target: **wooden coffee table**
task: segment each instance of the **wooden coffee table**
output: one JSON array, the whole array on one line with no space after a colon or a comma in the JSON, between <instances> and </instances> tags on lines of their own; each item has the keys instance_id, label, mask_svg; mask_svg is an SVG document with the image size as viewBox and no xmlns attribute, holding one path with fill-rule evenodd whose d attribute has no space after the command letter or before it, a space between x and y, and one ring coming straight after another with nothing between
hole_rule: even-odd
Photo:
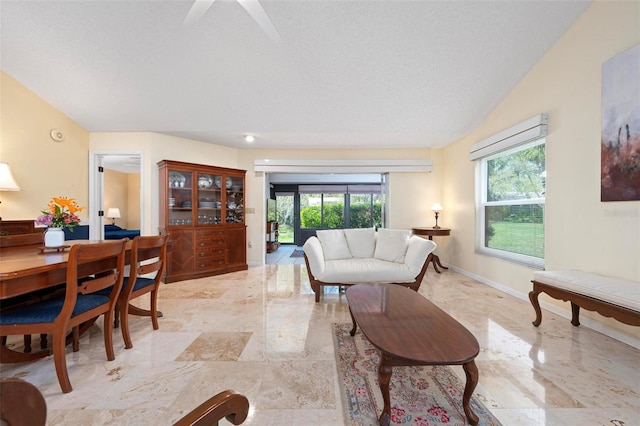
<instances>
[{"instance_id":1,"label":"wooden coffee table","mask_svg":"<svg viewBox=\"0 0 640 426\"><path fill-rule=\"evenodd\" d=\"M380 425L388 426L390 422L390 403L389 386L393 366L432 365L462 365L466 375L466 383L463 395L463 408L468 422L476 426L479 419L470 406L470 400L478 381L478 371L474 361L479 352L479 344L473 335L453 318L425 298L408 288L392 284L358 284L348 288L346 294L354 326L349 334L354 335L358 324L363 333L380 354L378 374L384 405L379 421Z\"/></svg>"}]
</instances>

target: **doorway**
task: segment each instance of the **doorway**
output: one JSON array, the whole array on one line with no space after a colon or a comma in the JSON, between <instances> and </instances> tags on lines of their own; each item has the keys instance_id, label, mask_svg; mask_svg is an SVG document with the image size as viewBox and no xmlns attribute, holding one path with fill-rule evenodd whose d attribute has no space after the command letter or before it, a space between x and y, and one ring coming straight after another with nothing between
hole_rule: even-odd
<instances>
[{"instance_id":1,"label":"doorway","mask_svg":"<svg viewBox=\"0 0 640 426\"><path fill-rule=\"evenodd\" d=\"M104 225L115 222L125 229L139 229L143 235L144 223L144 176L142 172L143 158L143 151L90 151L89 182L90 191L89 198L89 239L104 240ZM117 208L120 217L108 218L108 208ZM112 189L107 185L113 185Z\"/></svg>"}]
</instances>

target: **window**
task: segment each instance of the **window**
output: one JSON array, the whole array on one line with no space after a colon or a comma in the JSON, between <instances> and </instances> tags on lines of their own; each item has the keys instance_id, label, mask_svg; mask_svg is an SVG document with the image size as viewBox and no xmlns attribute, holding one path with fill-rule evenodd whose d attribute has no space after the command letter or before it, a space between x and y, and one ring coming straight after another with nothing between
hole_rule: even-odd
<instances>
[{"instance_id":1,"label":"window","mask_svg":"<svg viewBox=\"0 0 640 426\"><path fill-rule=\"evenodd\" d=\"M382 227L382 197L380 184L358 184L356 185L299 185L300 199L300 223L302 229L328 229Z\"/></svg>"},{"instance_id":2,"label":"window","mask_svg":"<svg viewBox=\"0 0 640 426\"><path fill-rule=\"evenodd\" d=\"M344 228L344 194L331 193L309 194L305 193L300 195L300 206L301 228L312 228L316 229L320 228L337 229Z\"/></svg>"},{"instance_id":3,"label":"window","mask_svg":"<svg viewBox=\"0 0 640 426\"><path fill-rule=\"evenodd\" d=\"M478 235L477 248L480 253L540 268L544 267L544 229L545 197L545 139L538 139L477 160L478 188Z\"/></svg>"},{"instance_id":4,"label":"window","mask_svg":"<svg viewBox=\"0 0 640 426\"><path fill-rule=\"evenodd\" d=\"M348 214L350 228L365 228L374 227L378 228L382 227L382 211L381 194L357 194L351 193L349 196L349 216Z\"/></svg>"}]
</instances>

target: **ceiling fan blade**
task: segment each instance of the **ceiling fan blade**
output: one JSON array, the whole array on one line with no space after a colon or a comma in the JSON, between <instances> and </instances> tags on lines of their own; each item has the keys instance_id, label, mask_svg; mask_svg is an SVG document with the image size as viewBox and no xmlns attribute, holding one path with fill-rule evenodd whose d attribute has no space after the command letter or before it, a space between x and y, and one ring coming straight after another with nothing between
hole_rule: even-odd
<instances>
[{"instance_id":1,"label":"ceiling fan blade","mask_svg":"<svg viewBox=\"0 0 640 426\"><path fill-rule=\"evenodd\" d=\"M207 11L214 2L216 0L195 0L191 7L188 13L183 22L182 26L185 27L189 26L193 24L203 17Z\"/></svg>"},{"instance_id":2,"label":"ceiling fan blade","mask_svg":"<svg viewBox=\"0 0 640 426\"><path fill-rule=\"evenodd\" d=\"M280 35L268 16L263 8L257 0L237 0L240 4L258 24L267 35L274 41L280 43L282 42Z\"/></svg>"}]
</instances>

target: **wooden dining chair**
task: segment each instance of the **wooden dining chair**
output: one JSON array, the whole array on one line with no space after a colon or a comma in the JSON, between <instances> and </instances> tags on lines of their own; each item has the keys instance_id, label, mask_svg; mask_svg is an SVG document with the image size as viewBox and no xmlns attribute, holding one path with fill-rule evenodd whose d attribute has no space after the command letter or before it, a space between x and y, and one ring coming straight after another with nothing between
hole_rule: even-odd
<instances>
[{"instance_id":1,"label":"wooden dining chair","mask_svg":"<svg viewBox=\"0 0 640 426\"><path fill-rule=\"evenodd\" d=\"M0 314L0 336L43 333L52 334L53 355L56 372L63 393L71 392L72 388L68 374L65 355L65 343L68 330L76 330L82 324L104 314L104 342L108 361L115 359L112 337L114 311L122 285L125 260L125 249L126 239L97 244L77 244L72 246L68 256L65 291L63 295L40 301L13 309L3 310ZM106 288L112 289L107 296L96 292ZM81 279L90 276L95 278L87 280Z\"/></svg>"},{"instance_id":2,"label":"wooden dining chair","mask_svg":"<svg viewBox=\"0 0 640 426\"><path fill-rule=\"evenodd\" d=\"M27 249L36 250L44 244L44 227L28 234L4 235L0 236L0 258L2 249ZM24 304L26 300L33 300L33 296L40 296L45 297L53 293L59 289L54 288L48 289L38 292L38 294L14 298L9 301L5 300L3 304L5 308L12 305ZM31 349L32 335L24 335L24 353L31 353ZM41 334L40 339L40 345L41 349L46 349L47 345L47 338L46 334ZM3 336L0 340L0 344L6 345L7 336Z\"/></svg>"},{"instance_id":3,"label":"wooden dining chair","mask_svg":"<svg viewBox=\"0 0 640 426\"><path fill-rule=\"evenodd\" d=\"M0 424L11 426L19 426L23 425L36 426L44 426L46 423L46 415L47 411L46 402L42 394L38 388L32 384L19 378L2 378L0 381Z\"/></svg>"},{"instance_id":4,"label":"wooden dining chair","mask_svg":"<svg viewBox=\"0 0 640 426\"><path fill-rule=\"evenodd\" d=\"M130 254L130 275L124 279L121 293L118 300L118 308L125 348L129 349L133 347L130 335L128 318L130 314L134 315L151 316L154 331L159 329L157 303L158 291L166 264L166 257L168 234L154 236L138 236L133 239ZM129 305L130 301L150 292L150 310L148 311ZM144 276L154 274L152 278Z\"/></svg>"},{"instance_id":5,"label":"wooden dining chair","mask_svg":"<svg viewBox=\"0 0 640 426\"><path fill-rule=\"evenodd\" d=\"M245 421L248 415L249 407L249 401L245 396L232 390L226 390L215 395L194 409L174 424L173 426L217 426L220 420L225 419L234 425L240 425Z\"/></svg>"}]
</instances>

